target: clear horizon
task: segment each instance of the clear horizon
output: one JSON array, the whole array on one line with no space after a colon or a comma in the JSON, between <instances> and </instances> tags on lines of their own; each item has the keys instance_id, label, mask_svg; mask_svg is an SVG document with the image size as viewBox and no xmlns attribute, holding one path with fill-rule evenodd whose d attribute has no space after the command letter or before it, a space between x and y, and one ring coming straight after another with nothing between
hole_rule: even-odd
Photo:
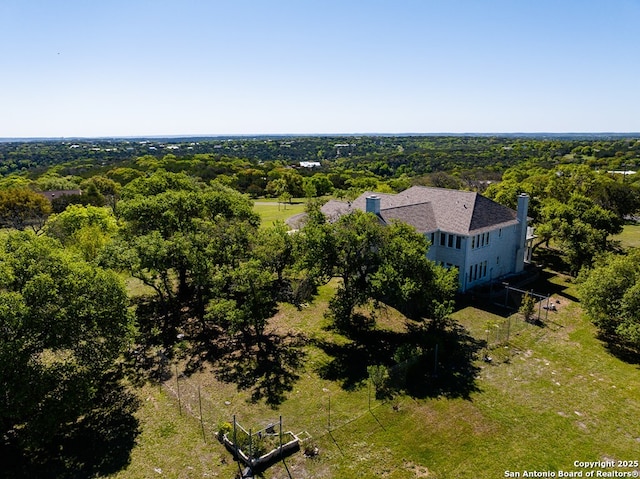
<instances>
[{"instance_id":1,"label":"clear horizon","mask_svg":"<svg viewBox=\"0 0 640 479\"><path fill-rule=\"evenodd\" d=\"M640 0L535 2L453 0L347 1L328 0L319 4L302 0L177 1L173 0L92 2L69 0L63 6L44 0L8 0L0 4L0 34L4 71L0 81L0 138L105 138L132 137L361 135L452 134L583 134L640 132L637 47L640 43Z\"/></svg>"},{"instance_id":2,"label":"clear horizon","mask_svg":"<svg viewBox=\"0 0 640 479\"><path fill-rule=\"evenodd\" d=\"M374 132L344 133L272 133L268 134L260 133L225 134L180 134L128 135L67 136L42 136L20 137L0 137L0 142L42 140L60 141L71 140L104 140L157 139L161 140L168 139L215 138L243 138L282 137L286 138L303 137L347 137L370 136L395 137L427 136L457 136L461 137L468 136L525 137L538 137L549 136L553 137L574 136L596 137L611 136L624 138L628 137L632 138L640 137L640 132L610 131L590 132L586 131L582 132L577 131L571 132L541 132L461 132L457 133L451 132L404 132L396 133Z\"/></svg>"}]
</instances>

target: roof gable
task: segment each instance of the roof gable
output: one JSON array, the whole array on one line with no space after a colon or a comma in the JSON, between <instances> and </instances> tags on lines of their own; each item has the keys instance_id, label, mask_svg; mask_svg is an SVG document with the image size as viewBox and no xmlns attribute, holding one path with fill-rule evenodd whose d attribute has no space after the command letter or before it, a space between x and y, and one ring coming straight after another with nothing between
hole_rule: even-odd
<instances>
[{"instance_id":1,"label":"roof gable","mask_svg":"<svg viewBox=\"0 0 640 479\"><path fill-rule=\"evenodd\" d=\"M469 228L470 231L483 230L497 225L503 223L513 223L517 222L517 215L516 211L495 202L481 195L477 195L473 211L472 221Z\"/></svg>"},{"instance_id":2,"label":"roof gable","mask_svg":"<svg viewBox=\"0 0 640 479\"><path fill-rule=\"evenodd\" d=\"M423 232L431 231L437 228L437 222L431 204L427 203L414 204L410 205L393 207L385 209L381 209L380 215L385 222L389 223L394 220L398 220L414 226L418 232Z\"/></svg>"}]
</instances>

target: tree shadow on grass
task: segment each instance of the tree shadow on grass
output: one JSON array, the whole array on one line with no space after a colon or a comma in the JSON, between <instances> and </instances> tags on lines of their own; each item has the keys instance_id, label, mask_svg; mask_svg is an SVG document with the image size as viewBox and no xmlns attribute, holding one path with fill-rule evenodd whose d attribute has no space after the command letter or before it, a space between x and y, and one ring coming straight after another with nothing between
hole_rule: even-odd
<instances>
[{"instance_id":1,"label":"tree shadow on grass","mask_svg":"<svg viewBox=\"0 0 640 479\"><path fill-rule=\"evenodd\" d=\"M344 390L356 390L368 376L367 367L373 365L393 366L394 362L393 357L396 350L406 342L407 334L390 331L370 329L370 330L351 331L349 335L352 341L345 344L338 344L328 341L317 340L313 343L333 359L319 368L318 373L324 379L339 382Z\"/></svg>"},{"instance_id":2,"label":"tree shadow on grass","mask_svg":"<svg viewBox=\"0 0 640 479\"><path fill-rule=\"evenodd\" d=\"M24 438L18 435L0 442L0 457L5 458L0 469L0 477L23 478L81 478L107 476L124 469L130 462L130 455L139 433L139 423L134 414L139 405L138 399L121 385L110 383L103 387L99 402L93 410L74 423L66 425L55 436L44 438L39 447L25 447Z\"/></svg>"},{"instance_id":3,"label":"tree shadow on grass","mask_svg":"<svg viewBox=\"0 0 640 479\"><path fill-rule=\"evenodd\" d=\"M460 310L466 307L472 307L505 318L509 317L519 310L523 296L522 291L528 291L543 296L554 297L550 305L562 298L574 302L580 300L570 293L567 285L554 280L560 274L547 270L542 270L535 268L535 275L531 274L531 281L522 283L514 282L515 286L519 291L512 290L508 291L500 280L495 282L490 286L486 285L480 290L458 295L456 299L456 309ZM543 307L547 305L547 300L536 295L536 302ZM536 312L540 306L536 304Z\"/></svg>"},{"instance_id":4,"label":"tree shadow on grass","mask_svg":"<svg viewBox=\"0 0 640 479\"><path fill-rule=\"evenodd\" d=\"M474 339L458 324L452 322L445 325L425 327L411 322L406 333L377 330L363 331L358 337L350 336L354 341L344 344L338 344L327 341L315 341L316 345L332 358L328 363L320 367L318 371L321 377L328 380L339 381L344 390L354 390L361 386L368 377L367 367L374 365L386 366L389 374L384 394L389 395L402 392L416 398L436 397L440 396L469 399L472 392L480 391L475 381L480 370L475 364L483 343ZM410 358L398 363L396 353L401 347L415 351Z\"/></svg>"},{"instance_id":5,"label":"tree shadow on grass","mask_svg":"<svg viewBox=\"0 0 640 479\"><path fill-rule=\"evenodd\" d=\"M275 407L283 402L286 398L286 394L292 390L295 382L299 377L298 372L303 365L306 354L301 347L307 342L303 336L291 334L283 335L273 333L264 335L260 341L235 338L235 341L229 341L227 350L214 362L214 370L218 378L225 382L237 384L238 389L251 391L251 400L256 401L263 399L268 405Z\"/></svg>"},{"instance_id":6,"label":"tree shadow on grass","mask_svg":"<svg viewBox=\"0 0 640 479\"><path fill-rule=\"evenodd\" d=\"M640 366L640 351L637 349L623 342L618 338L614 336L610 336L600 332L597 337L604 345L608 352L622 361L626 362L626 363Z\"/></svg>"},{"instance_id":7,"label":"tree shadow on grass","mask_svg":"<svg viewBox=\"0 0 640 479\"><path fill-rule=\"evenodd\" d=\"M303 349L306 340L302 335L269 333L263 334L258 338L250 333L231 335L220 326L210 325L203 330L202 323L188 318L180 328L184 333L161 338L162 346L154 345L143 347L137 353L136 365L147 373L146 378L163 381L172 374L171 361L176 358L185 360L183 372L188 376L205 369L208 365L212 366L215 375L221 380L228 383L235 383L240 390L250 390L253 402L263 399L273 408L286 399L286 393L293 389L293 385L299 377L298 372L302 366L306 354ZM184 310L182 316L189 316L189 310Z\"/></svg>"},{"instance_id":8,"label":"tree shadow on grass","mask_svg":"<svg viewBox=\"0 0 640 479\"><path fill-rule=\"evenodd\" d=\"M552 296L560 296L574 302L579 302L579 298L567 292L567 286L553 281L552 280L558 276L558 273L548 270L541 270L538 278L535 282L531 284L531 288L537 293ZM569 280L570 276L566 275L566 276ZM571 281L576 280L573 277Z\"/></svg>"},{"instance_id":9,"label":"tree shadow on grass","mask_svg":"<svg viewBox=\"0 0 640 479\"><path fill-rule=\"evenodd\" d=\"M563 256L560 250L540 246L535 249L534 256L534 262L544 268L547 268L557 272L568 275L571 274L569 265Z\"/></svg>"},{"instance_id":10,"label":"tree shadow on grass","mask_svg":"<svg viewBox=\"0 0 640 479\"><path fill-rule=\"evenodd\" d=\"M484 346L484 342L471 337L463 327L453 321L443 327L431 328L426 331L418 331L413 333L419 336L421 334L426 336L425 341L429 346L419 360L416 367L409 368L405 387L407 394L413 397L420 398L444 396L450 398L462 398L470 401L472 393L480 391L476 381L481 368L476 365L480 352Z\"/></svg>"}]
</instances>

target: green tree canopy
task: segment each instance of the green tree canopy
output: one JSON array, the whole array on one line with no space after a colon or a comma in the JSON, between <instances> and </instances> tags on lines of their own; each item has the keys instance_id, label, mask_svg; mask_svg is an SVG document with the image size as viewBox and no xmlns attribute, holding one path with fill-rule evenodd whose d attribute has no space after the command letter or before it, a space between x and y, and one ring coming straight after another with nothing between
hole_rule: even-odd
<instances>
[{"instance_id":1,"label":"green tree canopy","mask_svg":"<svg viewBox=\"0 0 640 479\"><path fill-rule=\"evenodd\" d=\"M81 179L78 177L68 175L63 177L54 172L50 172L39 177L35 183L38 188L43 191L52 190L73 190L78 189Z\"/></svg>"},{"instance_id":2,"label":"green tree canopy","mask_svg":"<svg viewBox=\"0 0 640 479\"><path fill-rule=\"evenodd\" d=\"M160 171L147 178L136 179L124 188L128 192L118 204L116 210L124 224L122 230L122 242L117 249L120 262L136 277L155 290L167 313L186 304L194 306L194 315L202 320L206 304L214 287L217 267L238 267L250 250L250 238L257 229L259 219L250 200L237 192L214 182L209 186L203 185L184 175Z\"/></svg>"},{"instance_id":3,"label":"green tree canopy","mask_svg":"<svg viewBox=\"0 0 640 479\"><path fill-rule=\"evenodd\" d=\"M581 276L580 292L582 305L589 316L594 323L604 335L616 341L620 340L640 351L640 251L632 250L627 256L609 255L600 260L593 269L584 272Z\"/></svg>"},{"instance_id":4,"label":"green tree canopy","mask_svg":"<svg viewBox=\"0 0 640 479\"><path fill-rule=\"evenodd\" d=\"M546 202L541 212L541 237L546 240L552 239L556 241L564 255L571 271L575 276L583 266L589 266L598 254L612 249L612 244L608 236L622 232L622 220L612 212L603 208L590 199L578 193L574 193L569 196L566 203L554 199Z\"/></svg>"},{"instance_id":5,"label":"green tree canopy","mask_svg":"<svg viewBox=\"0 0 640 479\"><path fill-rule=\"evenodd\" d=\"M288 193L292 197L301 197L304 195L303 182L303 177L297 172L291 169L277 168L268 173L271 179L266 186L266 193L271 196L278 197L282 196L284 193Z\"/></svg>"},{"instance_id":6,"label":"green tree canopy","mask_svg":"<svg viewBox=\"0 0 640 479\"><path fill-rule=\"evenodd\" d=\"M42 227L47 217L52 211L50 202L44 196L24 187L19 187L0 190L0 225L10 228L21 229L30 226L37 231Z\"/></svg>"},{"instance_id":7,"label":"green tree canopy","mask_svg":"<svg viewBox=\"0 0 640 479\"><path fill-rule=\"evenodd\" d=\"M451 300L457 287L456 271L443 269L427 259L428 241L412 227L402 223L383 225L375 215L358 211L340 217L335 223L325 223L320 212L311 212L310 220L302 231L301 246L304 250L303 263L313 277L327 281L331 276L340 278L341 282L335 295L330 302L330 316L339 328L351 328L359 316L353 314L357 308L372 300L378 300L395 307L413 319L434 318L441 305Z\"/></svg>"},{"instance_id":8,"label":"green tree canopy","mask_svg":"<svg viewBox=\"0 0 640 479\"><path fill-rule=\"evenodd\" d=\"M638 194L634 187L615 182L606 174L596 172L585 165L559 165L547 171L534 163L517 166L506 171L501 182L488 187L485 194L496 201L514 208L517 194L527 192L531 198L529 216L533 217L538 240L535 246L544 244L548 247L551 243L560 248L572 274L577 274L581 267L590 265L596 254L613 249L609 237L620 232L624 216L638 210Z\"/></svg>"},{"instance_id":9,"label":"green tree canopy","mask_svg":"<svg viewBox=\"0 0 640 479\"><path fill-rule=\"evenodd\" d=\"M118 231L118 227L115 217L110 209L103 207L75 205L71 204L63 212L50 216L44 227L45 234L58 239L66 246L72 247L79 251L85 260L89 261L96 258L100 252Z\"/></svg>"},{"instance_id":10,"label":"green tree canopy","mask_svg":"<svg viewBox=\"0 0 640 479\"><path fill-rule=\"evenodd\" d=\"M172 173L164 170L160 170L148 176L145 176L136 178L127 183L121 190L121 195L123 199L130 199L136 196L153 196L169 190L198 191L204 185L200 183L194 178L184 173Z\"/></svg>"},{"instance_id":11,"label":"green tree canopy","mask_svg":"<svg viewBox=\"0 0 640 479\"><path fill-rule=\"evenodd\" d=\"M86 191L95 189L96 193L102 197L107 205L114 207L120 194L121 186L118 182L104 176L99 175L95 175L81 182L80 187L82 191Z\"/></svg>"},{"instance_id":12,"label":"green tree canopy","mask_svg":"<svg viewBox=\"0 0 640 479\"><path fill-rule=\"evenodd\" d=\"M426 257L429 245L426 237L418 232L411 226L401 222L395 222L384 229L385 239L380 251L381 261L380 267L372 279L375 297L394 307L410 318L417 320L425 318L438 319L439 306L451 301L458 286L457 270L440 267Z\"/></svg>"},{"instance_id":13,"label":"green tree canopy","mask_svg":"<svg viewBox=\"0 0 640 479\"><path fill-rule=\"evenodd\" d=\"M0 430L3 435L15 436L23 449L34 450L51 440L66 425L78 421L101 404L100 388L114 368L116 360L131 341L133 330L133 319L128 307L128 299L123 282L116 274L87 263L65 250L53 239L24 232L14 232L0 238L0 321L0 384L3 392L0 396Z\"/></svg>"}]
</instances>

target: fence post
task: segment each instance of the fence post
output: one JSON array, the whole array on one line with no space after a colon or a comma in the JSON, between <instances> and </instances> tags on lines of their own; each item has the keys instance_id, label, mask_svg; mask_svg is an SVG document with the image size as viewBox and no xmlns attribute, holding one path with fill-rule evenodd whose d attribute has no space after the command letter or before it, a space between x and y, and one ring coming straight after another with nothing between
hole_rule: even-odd
<instances>
[{"instance_id":1,"label":"fence post","mask_svg":"<svg viewBox=\"0 0 640 479\"><path fill-rule=\"evenodd\" d=\"M198 385L198 389L199 409L201 426L203 437L204 442L206 443L206 437L205 430L203 422L202 403L201 394L201 390L200 385Z\"/></svg>"},{"instance_id":2,"label":"fence post","mask_svg":"<svg viewBox=\"0 0 640 479\"><path fill-rule=\"evenodd\" d=\"M280 450L280 455L282 458L282 417L280 414L279 421L279 428L280 426L279 432Z\"/></svg>"},{"instance_id":3,"label":"fence post","mask_svg":"<svg viewBox=\"0 0 640 479\"><path fill-rule=\"evenodd\" d=\"M179 409L180 416L182 416L181 402L181 398L179 382L178 367L177 363L175 367L176 374L176 378L177 394Z\"/></svg>"},{"instance_id":4,"label":"fence post","mask_svg":"<svg viewBox=\"0 0 640 479\"><path fill-rule=\"evenodd\" d=\"M547 305L545 317L545 323L547 322L548 318L549 311L550 305L550 295L547 295Z\"/></svg>"},{"instance_id":5,"label":"fence post","mask_svg":"<svg viewBox=\"0 0 640 479\"><path fill-rule=\"evenodd\" d=\"M536 298L540 301L538 301L539 307L538 321L542 321L541 318L541 314L542 302L541 298ZM533 294L533 291L532 292Z\"/></svg>"},{"instance_id":6,"label":"fence post","mask_svg":"<svg viewBox=\"0 0 640 479\"><path fill-rule=\"evenodd\" d=\"M238 450L237 437L236 415L234 413L233 418L233 428L234 440L233 440L235 451L236 461L238 465L240 473L240 477L242 477L242 471L240 458Z\"/></svg>"},{"instance_id":7,"label":"fence post","mask_svg":"<svg viewBox=\"0 0 640 479\"><path fill-rule=\"evenodd\" d=\"M434 377L437 377L438 358L438 344L437 342L435 346L434 363Z\"/></svg>"}]
</instances>

